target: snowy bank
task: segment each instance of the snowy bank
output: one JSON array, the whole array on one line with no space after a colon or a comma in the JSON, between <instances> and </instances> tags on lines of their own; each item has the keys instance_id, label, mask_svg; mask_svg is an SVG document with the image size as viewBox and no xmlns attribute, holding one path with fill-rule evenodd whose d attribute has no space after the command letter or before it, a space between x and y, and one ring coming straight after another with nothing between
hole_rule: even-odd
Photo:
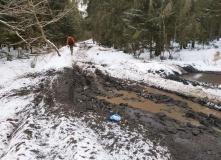
<instances>
[{"instance_id":1,"label":"snowy bank","mask_svg":"<svg viewBox=\"0 0 221 160\"><path fill-rule=\"evenodd\" d=\"M186 60L184 61L169 61L171 60L161 61L156 59L155 60L148 60L148 58L136 59L131 55L126 54L121 51L118 51L112 48L105 48L92 43L92 40L84 42L81 47L82 48L78 48L75 55L74 55L73 61L84 68L86 68L91 64L87 62L92 62L94 66L105 73L117 78L126 79L143 82L148 84L154 86L167 90L175 92L180 93L186 96L199 98L200 99L204 99L212 102L217 103L221 102L221 92L220 88L215 89L207 88L200 86L186 85L182 83L162 78L162 76L167 75L178 73L178 74L182 74L183 70L175 65L183 66L180 64L182 63L187 65L190 64L187 59L189 56L189 60L194 61L199 68L203 62L202 70L213 71L221 71L221 60L215 61L217 62L213 64L209 63L209 64L204 63L202 58L207 52L208 61L212 61L214 58L214 54L210 54L210 52L216 52L220 49L207 49L206 51L202 50L202 52L198 51L199 56L195 56L193 59L188 50L186 55L182 57ZM191 53L191 54L195 54L195 49ZM216 44L220 44L218 41ZM199 57L197 61L195 60Z\"/></svg>"}]
</instances>

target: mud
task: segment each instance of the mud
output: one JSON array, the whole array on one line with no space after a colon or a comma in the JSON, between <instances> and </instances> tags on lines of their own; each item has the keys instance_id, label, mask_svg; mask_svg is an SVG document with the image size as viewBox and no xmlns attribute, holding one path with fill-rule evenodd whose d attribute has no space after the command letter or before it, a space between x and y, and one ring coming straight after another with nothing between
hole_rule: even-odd
<instances>
[{"instance_id":1,"label":"mud","mask_svg":"<svg viewBox=\"0 0 221 160\"><path fill-rule=\"evenodd\" d=\"M88 67L88 71L83 71L77 67L71 68L66 68L62 71L49 71L44 75L54 78L42 78L41 83L32 88L25 88L16 93L19 95L24 94L28 94L32 92L37 93L33 103L37 106L43 100L45 104L44 108L48 114L58 114L64 116L70 116L77 117L86 116L92 114L97 116L96 123L90 126L95 132L102 132L103 128L100 123L108 121L108 116L112 113L117 113L122 117L122 121L118 125L123 128L127 128L132 131L136 130L145 137L159 143L163 146L167 146L171 155L171 159L178 160L217 160L221 159L221 131L221 118L212 114L208 114L193 109L188 103L181 99L177 100L170 96L159 93L148 92L148 88L132 81L126 81L103 75L102 72L96 69L92 65L91 69L95 70L94 74ZM152 104L156 106L160 106L156 111L154 107L153 110L147 110L141 105L145 102L149 103L144 105ZM115 98L121 98L120 103L108 101ZM133 107L132 103L136 104L140 103L141 107ZM84 120L90 124L90 118ZM176 118L176 113L181 114L177 116L183 119ZM143 126L143 130L139 127L138 123ZM177 112L173 112L175 106L178 111ZM40 75L29 75L28 76L36 77ZM111 150L111 146L106 146L107 148ZM56 110L54 110L54 106L58 106ZM220 111L216 111L218 116ZM125 93L129 95L131 96L125 96ZM112 135L103 135L107 137Z\"/></svg>"}]
</instances>

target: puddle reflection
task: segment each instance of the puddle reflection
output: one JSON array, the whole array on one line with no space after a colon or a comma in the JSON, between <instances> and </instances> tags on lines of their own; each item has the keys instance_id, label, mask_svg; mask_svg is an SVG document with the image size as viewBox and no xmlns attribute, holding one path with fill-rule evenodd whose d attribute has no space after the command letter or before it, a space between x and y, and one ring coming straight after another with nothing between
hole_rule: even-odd
<instances>
[{"instance_id":1,"label":"puddle reflection","mask_svg":"<svg viewBox=\"0 0 221 160\"><path fill-rule=\"evenodd\" d=\"M206 83L210 83L214 84L219 85L221 84L221 75L216 74L200 73L189 73L185 75L181 75L180 77L184 79L195 81L206 82Z\"/></svg>"}]
</instances>

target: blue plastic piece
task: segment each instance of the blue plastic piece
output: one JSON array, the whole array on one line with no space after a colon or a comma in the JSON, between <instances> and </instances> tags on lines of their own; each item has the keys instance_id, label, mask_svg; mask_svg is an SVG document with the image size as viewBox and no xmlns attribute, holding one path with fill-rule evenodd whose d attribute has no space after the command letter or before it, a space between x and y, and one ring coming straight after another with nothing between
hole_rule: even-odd
<instances>
[{"instance_id":1,"label":"blue plastic piece","mask_svg":"<svg viewBox=\"0 0 221 160\"><path fill-rule=\"evenodd\" d=\"M109 120L116 122L118 122L122 119L121 118L118 114L112 114L109 116Z\"/></svg>"}]
</instances>

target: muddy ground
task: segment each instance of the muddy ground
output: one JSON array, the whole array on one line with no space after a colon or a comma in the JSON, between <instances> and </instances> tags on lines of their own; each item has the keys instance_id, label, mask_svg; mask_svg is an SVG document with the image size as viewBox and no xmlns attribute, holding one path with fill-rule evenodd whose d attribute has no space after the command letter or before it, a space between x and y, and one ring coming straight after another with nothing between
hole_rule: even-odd
<instances>
[{"instance_id":1,"label":"muddy ground","mask_svg":"<svg viewBox=\"0 0 221 160\"><path fill-rule=\"evenodd\" d=\"M217 160L221 159L221 133L219 129L221 130L221 119L213 115L208 115L204 113L194 111L184 102L172 98L165 95L146 92L142 85L135 82L121 80L104 75L92 65L87 71L83 71L77 67L70 68L66 68L62 71L51 70L44 74L46 76L57 77L51 82L48 78L43 78L39 84L32 88L24 88L16 92L16 95L24 95L33 92L37 95L34 100L34 104L37 106L43 99L45 103L45 110L51 113L56 114L64 113L69 116L78 117L86 116L92 114L97 116L96 123L90 126L97 132L102 132L103 128L100 124L104 122L109 121L108 116L112 113L117 113L122 117L122 121L116 124L123 128L127 127L131 131L136 130L145 137L159 143L163 146L167 146L171 155L171 159L178 160ZM106 97L110 98L123 96L114 94L113 95L113 90L121 90L134 93L138 96L156 103L166 104L169 110L171 106L178 106L185 118L190 118L200 123L200 126L196 126L190 123L185 123L169 117L163 112L153 113L129 106L128 103L114 104L98 98L101 97ZM58 102L60 106L57 110L51 110ZM26 76L34 78L40 76L37 74L36 74ZM138 124L143 126L145 131L141 130ZM84 120L90 123L90 118ZM108 150L113 146L106 146ZM135 101L138 99L131 99L131 101ZM89 70L94 69L95 73ZM111 135L102 135L105 136L113 136ZM217 128L215 131L213 127Z\"/></svg>"}]
</instances>

